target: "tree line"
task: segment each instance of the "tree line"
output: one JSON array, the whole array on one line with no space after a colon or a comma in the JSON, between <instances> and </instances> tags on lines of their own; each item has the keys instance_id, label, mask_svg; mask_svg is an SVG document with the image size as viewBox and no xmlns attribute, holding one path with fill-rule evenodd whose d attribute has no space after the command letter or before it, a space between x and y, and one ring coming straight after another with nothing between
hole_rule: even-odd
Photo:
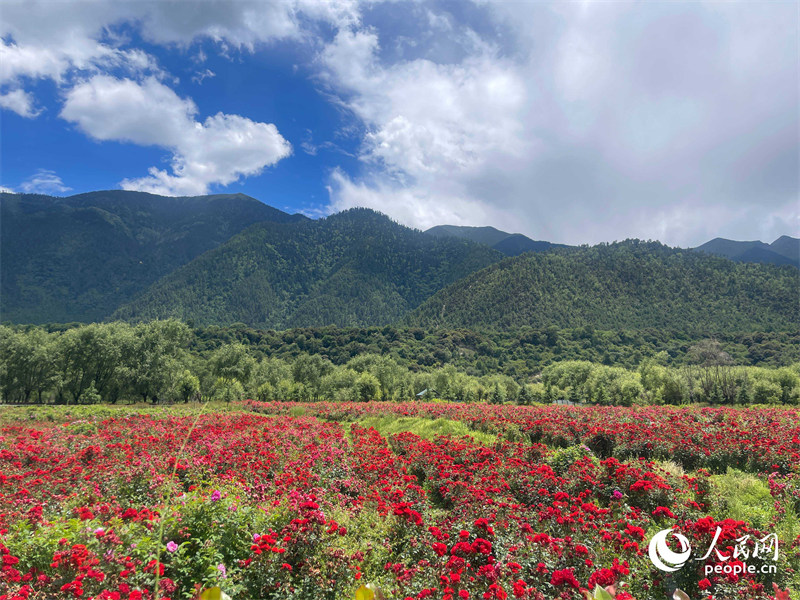
<instances>
[{"instance_id":1,"label":"tree line","mask_svg":"<svg viewBox=\"0 0 800 600\"><path fill-rule=\"evenodd\" d=\"M121 322L85 325L51 330L41 327L0 327L0 399L5 403L91 404L101 402L185 402L209 399L229 401L243 399L310 401L365 401L431 399L466 402L516 402L522 404L565 400L580 403L620 405L701 402L717 404L800 403L800 362L777 368L740 365L716 340L694 342L678 363L665 351L651 352L634 366L619 366L584 360L551 361L510 374L498 371L477 373L457 361L423 365L407 359L407 353L367 345L342 356L334 345L329 352L299 349L297 336L289 353L284 345L269 346L225 332L214 337L207 330L194 330L181 321L167 320L133 325Z\"/></svg>"}]
</instances>

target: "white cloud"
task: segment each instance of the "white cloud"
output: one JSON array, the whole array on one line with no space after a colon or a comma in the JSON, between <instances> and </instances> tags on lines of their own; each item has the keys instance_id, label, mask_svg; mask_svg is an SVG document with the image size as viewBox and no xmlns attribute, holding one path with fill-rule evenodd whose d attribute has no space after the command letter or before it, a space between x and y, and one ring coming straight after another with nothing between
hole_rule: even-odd
<instances>
[{"instance_id":1,"label":"white cloud","mask_svg":"<svg viewBox=\"0 0 800 600\"><path fill-rule=\"evenodd\" d=\"M377 34L371 31L351 32L341 32L322 55L329 83L342 95L347 105L368 127L363 140L361 157L368 169L366 177L354 181L341 171L333 173L330 190L332 211L355 206L368 206L389 214L404 223L423 228L443 223L460 224L484 224L488 222L513 228L519 223L503 210L501 199L487 201L476 194L473 185L480 176L498 165L519 165L522 160L535 158L539 144L536 137L526 138L523 119L527 110L525 81L516 66L497 55L492 47L477 45L479 54L468 56L458 64L440 64L425 58L384 65L378 59L379 47Z\"/></svg>"},{"instance_id":2,"label":"white cloud","mask_svg":"<svg viewBox=\"0 0 800 600\"><path fill-rule=\"evenodd\" d=\"M0 95L0 107L10 110L25 118L34 118L42 111L34 107L34 100L31 94L21 89L16 89Z\"/></svg>"},{"instance_id":3,"label":"white cloud","mask_svg":"<svg viewBox=\"0 0 800 600\"><path fill-rule=\"evenodd\" d=\"M15 191L13 189L6 186L4 186L0 185L0 193L15 193Z\"/></svg>"},{"instance_id":4,"label":"white cloud","mask_svg":"<svg viewBox=\"0 0 800 600\"><path fill-rule=\"evenodd\" d=\"M28 87L32 79L56 80L68 101L62 114L94 138L165 147L173 153L171 169L152 168L148 176L126 180L123 185L173 193L192 193L254 173L286 155L291 147L272 126L232 115L218 115L199 121L197 106L168 89L156 59L122 37L123 23L149 42L178 50L201 64L205 53L196 40L213 40L223 55L263 51L280 40L319 50L318 76L329 97L354 118L342 128L361 132L358 169L332 171L330 210L364 203L421 228L445 220L458 224L491 224L553 241L580 243L628 237L657 237L672 244L694 245L716 235L749 238L754 230L769 232L788 225L797 234L798 160L798 13L790 3L547 3L501 2L422 5L403 1L386 3L349 0L286 0L281 2L205 0L190 7L181 0L142 1L92 0L75 1L5 0L0 31L0 103L29 117L37 113ZM301 146L312 154L331 142L307 140ZM203 66L194 66L196 83L203 82Z\"/></svg>"},{"instance_id":5,"label":"white cloud","mask_svg":"<svg viewBox=\"0 0 800 600\"><path fill-rule=\"evenodd\" d=\"M458 196L445 196L440 190L426 189L420 186L402 186L376 178L369 181L354 181L341 170L337 169L332 172L328 189L331 199L330 209L335 212L354 207L367 207L391 215L394 219L418 228L425 229L441 224L467 225L492 222L503 224L506 216L489 205L475 200Z\"/></svg>"},{"instance_id":6,"label":"white cloud","mask_svg":"<svg viewBox=\"0 0 800 600\"><path fill-rule=\"evenodd\" d=\"M198 38L208 38L235 48L243 48L253 51L257 45L281 39L302 37L304 33L302 21L306 19L330 24L338 27L358 23L358 2L351 0L291 0L268 2L257 0L240 0L233 2L226 0L205 0L194 10L187 10L186 3L179 0L165 0L160 2L147 3L140 13L142 32L151 41L161 44L176 43L186 45Z\"/></svg>"},{"instance_id":7,"label":"white cloud","mask_svg":"<svg viewBox=\"0 0 800 600\"><path fill-rule=\"evenodd\" d=\"M67 192L72 189L66 186L58 175L54 171L45 169L39 169L36 173L27 180L20 184L20 189L25 193L47 194L50 195Z\"/></svg>"},{"instance_id":8,"label":"white cloud","mask_svg":"<svg viewBox=\"0 0 800 600\"><path fill-rule=\"evenodd\" d=\"M586 4L492 3L470 8L480 15L463 18L440 7L437 22L447 22L464 52L441 51L434 42L416 44L412 59L390 53L400 35L385 27L342 30L320 55L327 85L365 126L361 149L361 173L348 175L336 170L330 182L331 210L363 204L376 208L410 225L422 227L438 222L479 225L490 224L544 239L572 243L595 242L628 237L657 238L672 244L694 245L717 235L742 238L787 227L797 235L798 161L798 14L787 5L590 3ZM424 41L431 14L413 26L424 30L414 40Z\"/></svg>"},{"instance_id":9,"label":"white cloud","mask_svg":"<svg viewBox=\"0 0 800 600\"><path fill-rule=\"evenodd\" d=\"M60 117L76 124L83 132L98 140L117 140L131 142L141 145L156 145L168 147L177 147L185 136L187 129L192 129L197 108L193 101L181 98L171 89L154 78L148 78L141 83L128 79L120 79L106 75L97 75L67 91Z\"/></svg>"},{"instance_id":10,"label":"white cloud","mask_svg":"<svg viewBox=\"0 0 800 600\"><path fill-rule=\"evenodd\" d=\"M31 79L51 79L60 84L69 83L67 75L82 72L97 72L120 68L130 73L161 72L154 57L139 49L122 49L96 39L102 34L102 23L90 18L85 22L79 20L86 13L77 7L75 13L64 14L61 9L71 3L53 2L47 5L53 8L42 21L28 21L29 17L17 19L16 4L4 6L4 19L0 30L0 85L21 86ZM95 2L77 3L82 8Z\"/></svg>"},{"instance_id":11,"label":"white cloud","mask_svg":"<svg viewBox=\"0 0 800 600\"><path fill-rule=\"evenodd\" d=\"M76 71L104 72L111 68L123 68L132 73L157 70L154 58L141 50L123 48L126 40L115 34L115 28L124 23L135 25L145 39L156 44L188 46L198 39L211 39L223 46L253 51L257 45L289 38L300 38L306 34L302 25L305 19L341 26L358 22L358 4L350 0L288 0L273 2L254 0L203 0L191 3L181 0L138 1L102 0L59 1L43 0L6 0L3 4L3 18L0 23L0 83L18 83L24 78L50 78L62 84L67 75Z\"/></svg>"},{"instance_id":12,"label":"white cloud","mask_svg":"<svg viewBox=\"0 0 800 600\"><path fill-rule=\"evenodd\" d=\"M255 122L242 116L219 113L200 122L196 120L197 108L191 100L181 98L172 90L154 78L149 78L140 83L127 79L119 79L104 75L97 75L73 88L67 93L60 117L76 124L87 135L102 142L111 140L164 147L172 152L171 173L152 166L148 176L124 180L121 184L124 189L133 189L168 195L195 195L207 193L211 184L227 185L242 176L255 175L291 154L291 146L280 134L273 124Z\"/></svg>"}]
</instances>

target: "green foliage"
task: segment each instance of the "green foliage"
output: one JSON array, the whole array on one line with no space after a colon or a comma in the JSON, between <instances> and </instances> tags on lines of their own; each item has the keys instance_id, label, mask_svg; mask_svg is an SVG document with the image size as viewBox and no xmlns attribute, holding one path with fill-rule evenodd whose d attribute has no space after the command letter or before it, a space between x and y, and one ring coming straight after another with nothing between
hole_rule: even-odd
<instances>
[{"instance_id":1,"label":"green foliage","mask_svg":"<svg viewBox=\"0 0 800 600\"><path fill-rule=\"evenodd\" d=\"M726 473L711 476L714 495L712 499L720 519L727 518L750 521L757 529L766 529L771 525L776 517L774 506L769 487L759 476L743 472L728 466Z\"/></svg>"},{"instance_id":2,"label":"green foliage","mask_svg":"<svg viewBox=\"0 0 800 600\"><path fill-rule=\"evenodd\" d=\"M539 327L592 327L604 329L632 329L658 327L696 333L739 332L760 330L795 331L800 320L800 305L797 301L797 291L800 287L800 271L793 267L734 262L702 254L669 248L658 243L631 240L619 243L571 249L556 249L546 253L531 253L505 260L471 275L436 294L405 320L410 324L424 327L469 328L504 330L526 326Z\"/></svg>"},{"instance_id":3,"label":"green foliage","mask_svg":"<svg viewBox=\"0 0 800 600\"><path fill-rule=\"evenodd\" d=\"M332 401L413 400L425 389L424 400L531 404L567 400L577 403L618 405L705 402L717 404L779 403L796 405L800 400L800 362L776 369L708 363L693 350L699 345L682 342L685 354L673 357L662 351L640 361L637 368L608 365L587 360L558 360L552 354L548 363L533 359L549 346L548 338L567 337L556 330L543 330L539 341L531 330L514 337L493 337L461 331L427 334L415 329L401 330L387 327L377 330L302 329L283 332L249 330L245 327L190 330L185 324L172 320L131 325L119 322L70 327L65 330L0 326L0 392L4 403L34 403L80 404L123 401L166 402L198 401L205 397L232 401L246 397L267 401ZM577 341L598 332L569 332ZM441 362L426 360L426 351L439 355ZM685 363L690 357L701 364Z\"/></svg>"},{"instance_id":4,"label":"green foliage","mask_svg":"<svg viewBox=\"0 0 800 600\"><path fill-rule=\"evenodd\" d=\"M468 436L472 437L476 442L486 446L493 446L498 440L497 435L471 429L463 422L440 418L436 419L431 419L419 417L398 417L392 416L374 417L359 418L358 424L365 428L374 428L386 437L403 432L410 432L421 437L432 440L439 436L461 437Z\"/></svg>"},{"instance_id":5,"label":"green foliage","mask_svg":"<svg viewBox=\"0 0 800 600\"><path fill-rule=\"evenodd\" d=\"M244 345L235 343L222 346L209 358L209 365L212 373L215 377L230 380L236 380L243 386L248 384L256 366L256 362Z\"/></svg>"},{"instance_id":6,"label":"green foliage","mask_svg":"<svg viewBox=\"0 0 800 600\"><path fill-rule=\"evenodd\" d=\"M198 399L200 394L200 384L199 379L188 370L184 370L179 377L175 385L176 392L178 397L185 402L194 399Z\"/></svg>"},{"instance_id":7,"label":"green foliage","mask_svg":"<svg viewBox=\"0 0 800 600\"><path fill-rule=\"evenodd\" d=\"M500 259L502 254L484 246L455 238L437 238L399 225L383 215L367 209L352 209L321 220L290 223L265 222L253 226L163 278L140 296L117 310L114 317L129 320L175 317L192 320L198 324L230 324L238 322L260 327L281 327L335 324L341 326L382 325L397 321L435 292L472 272Z\"/></svg>"},{"instance_id":8,"label":"green foliage","mask_svg":"<svg viewBox=\"0 0 800 600\"><path fill-rule=\"evenodd\" d=\"M57 403L84 404L102 401L114 403L122 398L143 400L176 399L182 395L176 385L188 362L187 348L190 332L185 324L175 321L163 321L132 326L122 323L94 324L73 328L61 333L47 333L42 329L15 330L0 326L0 362L0 384L4 401L10 403L44 402L45 394Z\"/></svg>"},{"instance_id":9,"label":"green foliage","mask_svg":"<svg viewBox=\"0 0 800 600\"><path fill-rule=\"evenodd\" d=\"M376 377L370 373L361 373L356 381L356 394L359 401L368 401L377 398L379 387L379 383Z\"/></svg>"},{"instance_id":10,"label":"green foliage","mask_svg":"<svg viewBox=\"0 0 800 600\"><path fill-rule=\"evenodd\" d=\"M82 194L65 198L36 195L2 194L0 201L0 253L3 259L0 281L3 320L33 323L82 321L91 322L107 318L121 304L130 300L160 278L223 242L253 223L267 221L284 222L306 218L299 215L289 215L242 194L175 198L136 192L116 190Z\"/></svg>"},{"instance_id":11,"label":"green foliage","mask_svg":"<svg viewBox=\"0 0 800 600\"><path fill-rule=\"evenodd\" d=\"M588 459L592 463L599 464L597 459L589 448L584 445L576 445L563 448L558 448L546 457L546 463L551 466L555 473L562 476L566 474L568 471L576 462Z\"/></svg>"},{"instance_id":12,"label":"green foliage","mask_svg":"<svg viewBox=\"0 0 800 600\"><path fill-rule=\"evenodd\" d=\"M245 394L243 386L239 381L234 379L218 378L214 386L213 395L214 399L226 402L240 401L240 400L244 399Z\"/></svg>"}]
</instances>

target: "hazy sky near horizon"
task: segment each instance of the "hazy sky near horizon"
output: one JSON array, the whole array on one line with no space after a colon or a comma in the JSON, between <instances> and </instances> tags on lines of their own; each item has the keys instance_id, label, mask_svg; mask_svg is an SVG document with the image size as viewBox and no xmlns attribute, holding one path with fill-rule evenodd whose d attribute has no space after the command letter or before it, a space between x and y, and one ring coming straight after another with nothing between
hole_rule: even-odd
<instances>
[{"instance_id":1,"label":"hazy sky near horizon","mask_svg":"<svg viewBox=\"0 0 800 600\"><path fill-rule=\"evenodd\" d=\"M717 236L771 241L783 234L800 235L800 34L797 2L432 2L331 0L245 1L3 0L0 11L0 185L8 190L65 195L100 189L133 189L168 195L244 192L280 209L320 216L357 205L375 208L408 225L424 229L437 224L490 225L538 239L577 244L637 237L690 247Z\"/></svg>"}]
</instances>

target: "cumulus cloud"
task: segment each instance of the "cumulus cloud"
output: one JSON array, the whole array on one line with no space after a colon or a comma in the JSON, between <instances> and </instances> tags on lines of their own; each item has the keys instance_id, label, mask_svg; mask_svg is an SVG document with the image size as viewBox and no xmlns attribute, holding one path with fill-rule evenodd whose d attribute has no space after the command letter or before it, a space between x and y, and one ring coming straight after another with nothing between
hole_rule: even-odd
<instances>
[{"instance_id":1,"label":"cumulus cloud","mask_svg":"<svg viewBox=\"0 0 800 600\"><path fill-rule=\"evenodd\" d=\"M149 78L141 82L104 75L97 75L68 91L60 117L73 123L86 134L99 141L118 141L163 147L172 151L171 172L152 167L148 176L124 180L121 184L123 188L167 195L195 195L207 193L211 184L227 185L240 177L258 174L266 167L291 154L292 147L280 134L273 124L255 122L242 116L218 113L200 122L196 120L197 106L190 100L181 98L171 89L155 78Z\"/></svg>"},{"instance_id":2,"label":"cumulus cloud","mask_svg":"<svg viewBox=\"0 0 800 600\"><path fill-rule=\"evenodd\" d=\"M122 33L129 27L145 40L204 60L197 40L211 40L222 54L261 52L284 41L317 56L311 67L325 96L346 112L343 130L358 132L359 165L344 170L331 162L329 211L360 205L376 208L418 228L440 223L492 225L559 242L584 243L632 237L657 238L672 244L695 245L717 235L742 239L800 233L798 123L800 80L798 15L792 3L442 3L287 0L280 2L204 0L200 10L186 10L185 2L7 0L0 23L0 105L32 118L38 112L29 85L38 78L55 80L66 100L61 115L96 139L160 146L172 152L170 169L153 167L146 176L124 180L124 186L170 193L197 193L257 172L290 153L290 147L273 126L222 113L201 120L194 102L177 95L163 83L169 80L154 57L128 43ZM311 155L327 143L309 139L300 145ZM196 83L210 73L194 65Z\"/></svg>"},{"instance_id":3,"label":"cumulus cloud","mask_svg":"<svg viewBox=\"0 0 800 600\"><path fill-rule=\"evenodd\" d=\"M3 18L0 22L0 85L20 86L37 79L51 79L59 84L69 84L70 75L80 72L95 72L112 69L122 69L132 73L160 71L154 58L139 48L119 48L118 40L107 33L109 28L133 16L131 8L137 5L144 6L148 3L130 3L89 0L82 2L19 2L10 0L3 5Z\"/></svg>"},{"instance_id":4,"label":"cumulus cloud","mask_svg":"<svg viewBox=\"0 0 800 600\"><path fill-rule=\"evenodd\" d=\"M34 100L31 94L21 89L17 89L4 93L0 93L0 107L10 110L25 118L35 118L41 111L34 106Z\"/></svg>"},{"instance_id":5,"label":"cumulus cloud","mask_svg":"<svg viewBox=\"0 0 800 600\"><path fill-rule=\"evenodd\" d=\"M40 0L7 0L3 5L3 18L0 22L0 83L19 83L27 78L50 78L62 84L67 76L82 71L106 72L112 68L123 68L130 72L159 71L155 59L141 49L124 48L125 37L114 34L120 24L134 25L145 39L155 44L188 46L198 39L210 39L225 47L253 51L258 45L289 38L300 38L307 34L302 25L306 20L340 26L357 23L357 4L350 0L288 0L273 2L254 0L203 0L190 6L183 0L135 1L103 0L62 1Z\"/></svg>"},{"instance_id":6,"label":"cumulus cloud","mask_svg":"<svg viewBox=\"0 0 800 600\"><path fill-rule=\"evenodd\" d=\"M153 55L132 45L122 26L134 28L149 43L186 49L198 40L213 40L224 55L235 49L251 53L263 45L286 39L313 41L309 32L319 24L341 27L358 24L358 6L352 0L287 0L280 2L206 0L191 7L179 0L149 2L104 0L61 1L35 0L8 0L3 7L3 18L0 22L0 106L32 119L39 114L29 86L37 80L50 79L60 86L65 102L59 115L96 140L111 140L164 147L172 152L170 169L151 168L147 176L123 180L122 187L167 194L204 194L212 184L226 185L243 176L254 175L291 153L291 147L272 124L256 122L242 116L219 113L197 122L197 108L191 100L180 98L162 82L169 78ZM215 74L209 68L196 73L193 79L198 84Z\"/></svg>"},{"instance_id":7,"label":"cumulus cloud","mask_svg":"<svg viewBox=\"0 0 800 600\"><path fill-rule=\"evenodd\" d=\"M341 31L320 56L328 84L365 127L361 151L362 171L354 176L335 171L331 181L331 210L364 203L412 225L424 227L443 219L462 224L493 224L540 238L577 243L632 237L657 238L673 244L694 245L719 234L742 239L761 231L765 239L798 231L798 15L789 5L584 3L580 4L500 3L479 6L480 19L447 14L439 19L453 29L451 39L463 39L462 52L441 52L434 44L414 49L415 56L387 58L398 39L391 29L375 27Z\"/></svg>"},{"instance_id":8,"label":"cumulus cloud","mask_svg":"<svg viewBox=\"0 0 800 600\"><path fill-rule=\"evenodd\" d=\"M25 193L31 193L52 195L67 192L72 189L66 186L58 175L54 171L45 169L39 169L35 174L18 186Z\"/></svg>"}]
</instances>

